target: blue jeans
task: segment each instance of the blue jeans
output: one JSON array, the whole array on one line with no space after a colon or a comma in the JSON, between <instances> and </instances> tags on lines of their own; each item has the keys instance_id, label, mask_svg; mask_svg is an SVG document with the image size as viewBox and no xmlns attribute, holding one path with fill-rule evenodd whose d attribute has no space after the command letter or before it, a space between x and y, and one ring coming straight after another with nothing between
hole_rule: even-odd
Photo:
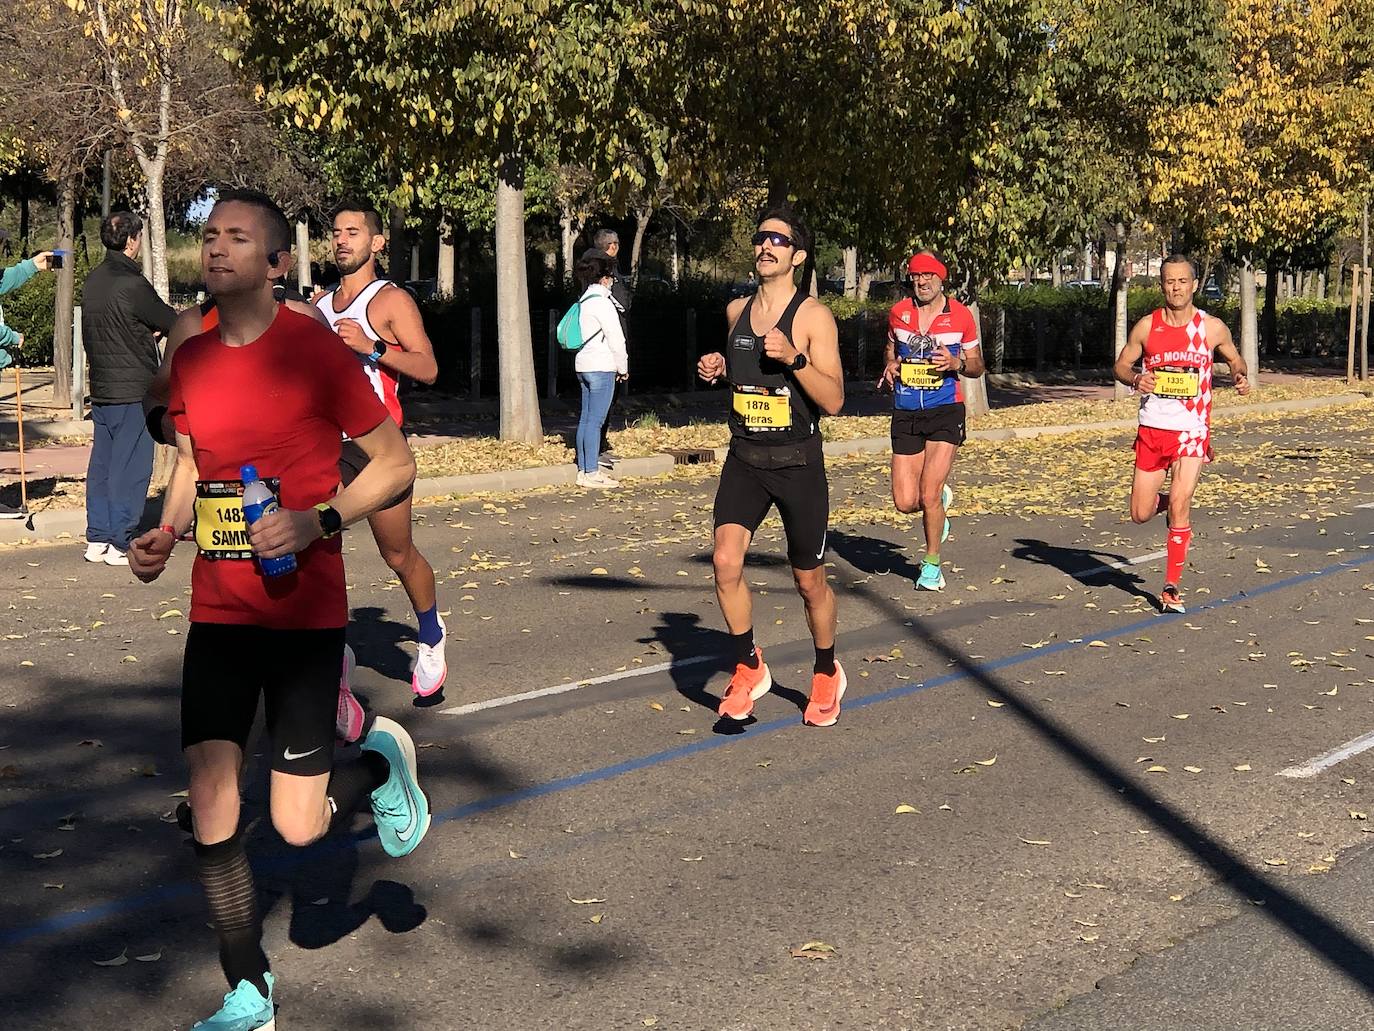
<instances>
[{"instance_id":1,"label":"blue jeans","mask_svg":"<svg viewBox=\"0 0 1374 1031\"><path fill-rule=\"evenodd\" d=\"M577 376L581 389L581 410L576 439L577 466L580 473L593 473L598 470L602 427L606 422L614 394L616 373L610 372L579 372Z\"/></svg>"},{"instance_id":2,"label":"blue jeans","mask_svg":"<svg viewBox=\"0 0 1374 1031\"><path fill-rule=\"evenodd\" d=\"M142 519L152 472L154 443L147 430L142 404L92 404L93 440L86 483L87 539L89 543L106 543L126 551Z\"/></svg>"}]
</instances>

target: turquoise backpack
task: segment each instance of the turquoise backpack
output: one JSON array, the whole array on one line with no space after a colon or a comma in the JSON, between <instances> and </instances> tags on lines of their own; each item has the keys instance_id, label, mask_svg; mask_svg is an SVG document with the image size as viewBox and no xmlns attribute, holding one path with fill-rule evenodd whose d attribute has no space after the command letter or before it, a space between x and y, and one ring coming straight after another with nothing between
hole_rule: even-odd
<instances>
[{"instance_id":1,"label":"turquoise backpack","mask_svg":"<svg viewBox=\"0 0 1374 1031\"><path fill-rule=\"evenodd\" d=\"M563 350L570 352L578 352L586 343L602 334L600 329L588 339L583 340L580 318L582 301L587 297L586 292L572 305L568 311L559 321L556 332L558 343Z\"/></svg>"}]
</instances>

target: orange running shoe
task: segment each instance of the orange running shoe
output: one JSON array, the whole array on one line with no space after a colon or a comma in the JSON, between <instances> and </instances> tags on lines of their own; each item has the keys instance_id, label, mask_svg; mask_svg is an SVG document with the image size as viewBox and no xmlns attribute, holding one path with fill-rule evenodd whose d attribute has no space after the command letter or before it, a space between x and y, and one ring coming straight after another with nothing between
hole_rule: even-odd
<instances>
[{"instance_id":1,"label":"orange running shoe","mask_svg":"<svg viewBox=\"0 0 1374 1031\"><path fill-rule=\"evenodd\" d=\"M847 687L847 677L840 663L836 660L834 673L830 675L818 673L813 674L812 689L804 714L804 723L811 726L822 727L833 726L838 720L841 707L841 702Z\"/></svg>"},{"instance_id":2,"label":"orange running shoe","mask_svg":"<svg viewBox=\"0 0 1374 1031\"><path fill-rule=\"evenodd\" d=\"M771 673L763 657L761 649L756 648L755 652L759 662L758 668L751 668L743 663L738 663L725 693L718 707L718 716L739 721L747 720L753 712L755 701L767 693L772 687Z\"/></svg>"}]
</instances>

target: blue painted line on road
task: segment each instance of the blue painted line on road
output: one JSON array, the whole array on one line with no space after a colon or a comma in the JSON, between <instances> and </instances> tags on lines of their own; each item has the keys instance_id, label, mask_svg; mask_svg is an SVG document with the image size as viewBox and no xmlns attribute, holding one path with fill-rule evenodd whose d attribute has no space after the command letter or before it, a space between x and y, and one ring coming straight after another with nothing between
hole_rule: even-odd
<instances>
[{"instance_id":1,"label":"blue painted line on road","mask_svg":"<svg viewBox=\"0 0 1374 1031\"><path fill-rule=\"evenodd\" d=\"M431 826L455 822L486 812L597 783L758 737L762 734L800 726L796 715L751 725L745 734L718 736L459 805L433 815ZM199 890L195 882L180 882L87 908L71 911L0 932L0 947L14 946L41 937L88 926L103 920L181 899ZM846 709L853 710L904 698L926 690L1056 655L1069 650L1088 647L1088 640L1076 639L971 665L969 669L956 671L847 702ZM1374 562L1374 552L1320 569L1288 577L1199 606L1193 614L1213 611L1336 574L1351 571ZM291 869L376 836L373 830L254 866L258 873ZM1184 614L1159 615L1095 635L1092 640L1109 641L1186 618Z\"/></svg>"}]
</instances>

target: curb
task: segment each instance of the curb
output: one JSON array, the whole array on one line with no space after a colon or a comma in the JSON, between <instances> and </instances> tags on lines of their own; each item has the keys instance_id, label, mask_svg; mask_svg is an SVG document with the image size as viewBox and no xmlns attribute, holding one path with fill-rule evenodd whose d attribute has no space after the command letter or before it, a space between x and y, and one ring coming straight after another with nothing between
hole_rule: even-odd
<instances>
[{"instance_id":1,"label":"curb","mask_svg":"<svg viewBox=\"0 0 1374 1031\"><path fill-rule=\"evenodd\" d=\"M455 476L416 479L414 491L416 499L438 498L443 496L515 491L574 484L577 472L570 464ZM83 509L68 509L36 513L32 516L33 530L23 520L0 520L0 543L34 543L78 537L85 529L85 514ZM1133 419L1081 424L1068 424L969 431L968 438L984 440L1014 440L1089 431L1108 431L1134 428L1138 423ZM1369 400L1366 394L1353 393L1266 403L1214 413L1214 420L1226 420L1234 414L1247 415L1320 409ZM615 466L615 475L631 478L653 477L670 471L676 466L672 455L661 454L623 460ZM887 452L891 444L887 436L825 443L824 453L830 457ZM715 448L716 461L722 463L729 447Z\"/></svg>"}]
</instances>

